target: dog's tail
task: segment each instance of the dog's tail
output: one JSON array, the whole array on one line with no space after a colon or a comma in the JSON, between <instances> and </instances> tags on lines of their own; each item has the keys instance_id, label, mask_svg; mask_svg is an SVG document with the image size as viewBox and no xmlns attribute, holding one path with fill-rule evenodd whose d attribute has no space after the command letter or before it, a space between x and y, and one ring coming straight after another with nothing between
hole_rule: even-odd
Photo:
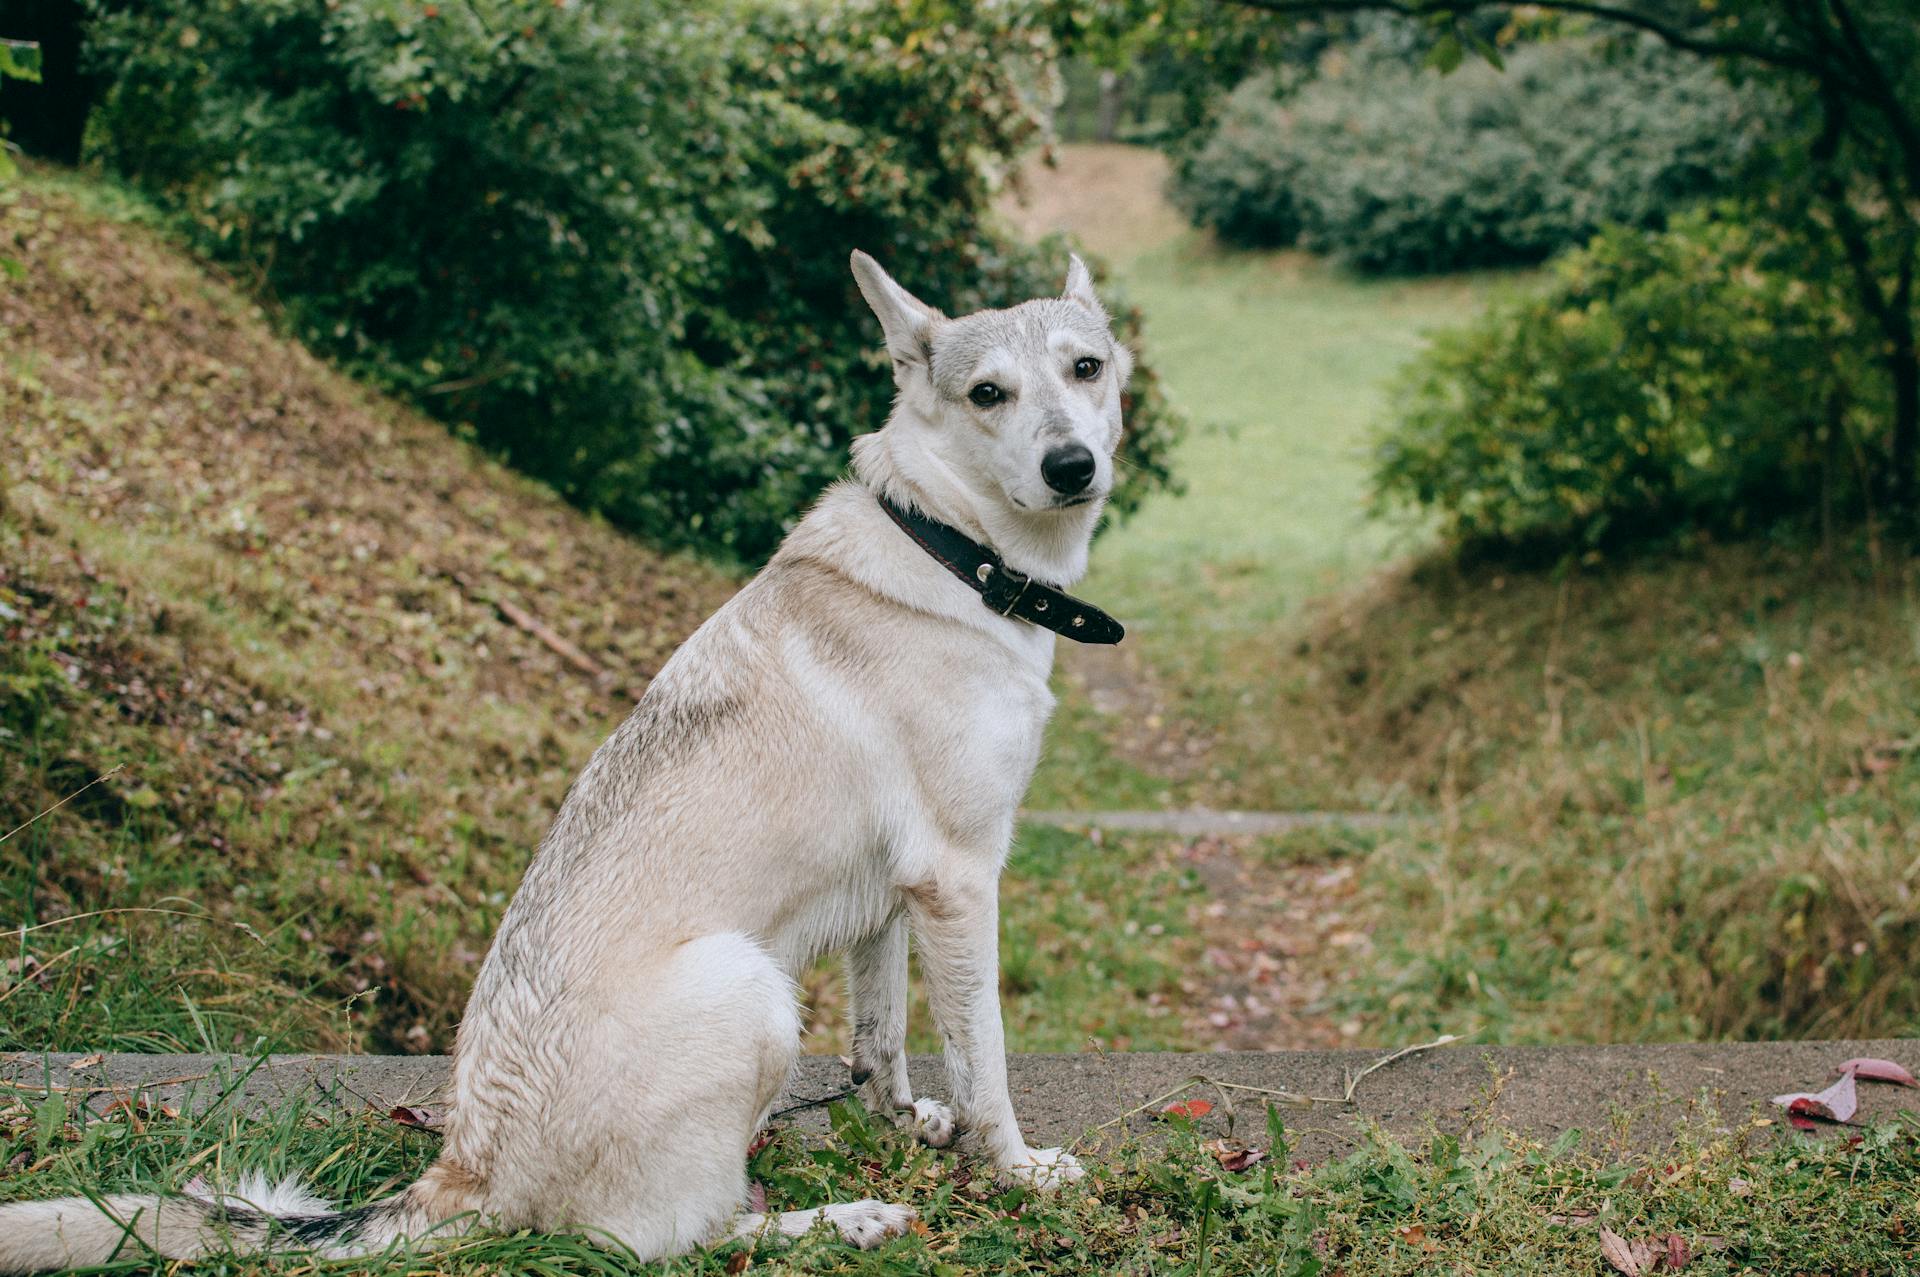
<instances>
[{"instance_id":1,"label":"dog's tail","mask_svg":"<svg viewBox=\"0 0 1920 1277\"><path fill-rule=\"evenodd\" d=\"M0 1274L26 1274L156 1255L168 1259L190 1259L209 1254L308 1251L329 1258L344 1258L380 1250L399 1240L438 1240L462 1234L477 1225L481 1200L474 1177L445 1160L430 1168L420 1181L393 1197L339 1212L291 1178L272 1186L258 1173L244 1177L233 1192L219 1196L194 1180L179 1197L136 1194L69 1198L0 1205Z\"/></svg>"}]
</instances>

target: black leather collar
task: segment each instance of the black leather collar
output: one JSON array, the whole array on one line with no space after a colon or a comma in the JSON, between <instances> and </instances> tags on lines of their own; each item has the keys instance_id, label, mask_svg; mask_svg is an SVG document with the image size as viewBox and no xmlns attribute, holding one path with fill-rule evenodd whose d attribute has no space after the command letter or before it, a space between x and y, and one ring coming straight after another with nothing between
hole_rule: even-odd
<instances>
[{"instance_id":1,"label":"black leather collar","mask_svg":"<svg viewBox=\"0 0 1920 1277\"><path fill-rule=\"evenodd\" d=\"M982 597L986 606L1000 615L1036 624L1081 643L1116 644L1125 636L1124 626L1109 614L1073 596L1008 567L998 554L952 527L903 508L876 494L877 499L890 518L934 560Z\"/></svg>"}]
</instances>

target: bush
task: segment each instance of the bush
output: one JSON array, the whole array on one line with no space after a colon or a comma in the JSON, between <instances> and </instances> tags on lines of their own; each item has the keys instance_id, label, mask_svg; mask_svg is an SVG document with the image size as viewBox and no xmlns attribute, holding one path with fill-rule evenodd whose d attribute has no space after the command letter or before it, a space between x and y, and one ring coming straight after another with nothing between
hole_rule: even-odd
<instances>
[{"instance_id":1,"label":"bush","mask_svg":"<svg viewBox=\"0 0 1920 1277\"><path fill-rule=\"evenodd\" d=\"M1495 307L1469 327L1440 334L1398 386L1395 427L1379 449L1374 485L1381 502L1436 511L1453 539L1590 545L1658 533L1686 523L1737 531L1840 500L1857 504L1856 450L1886 419L1887 405L1867 367L1873 353L1834 271L1801 251L1790 256L1780 233L1724 210L1685 214L1664 234L1614 228L1559 263L1545 293Z\"/></svg>"},{"instance_id":2,"label":"bush","mask_svg":"<svg viewBox=\"0 0 1920 1277\"><path fill-rule=\"evenodd\" d=\"M386 0L159 0L104 12L92 29L93 58L110 83L91 130L99 158L185 212L208 250L250 269L304 341L358 373L399 391L586 505L645 535L758 557L768 552L810 496L844 469L846 441L882 421L892 392L877 334L845 270L850 247L869 248L923 295L959 310L1058 290L1065 254L1003 244L983 228L992 192L986 167L1021 150L1036 128L1023 75L1042 55L1002 19L945 20L924 7L871 4L821 13L785 6L712 13L650 0L478 0L440 5ZM1147 377L1136 400L1124 510L1162 480L1171 421Z\"/></svg>"},{"instance_id":3,"label":"bush","mask_svg":"<svg viewBox=\"0 0 1920 1277\"><path fill-rule=\"evenodd\" d=\"M1298 244L1374 272L1421 272L1538 261L1585 240L1607 223L1656 228L1682 206L1722 191L1759 141L1760 98L1721 81L1709 64L1637 42L1610 59L1587 42L1567 41L1521 47L1502 71L1476 63L1444 77L1363 44L1350 62L1327 61L1321 74L1294 93L1279 96L1272 78L1253 78L1232 94L1213 133L1178 166L1175 193L1196 221L1235 243L1270 246Z\"/></svg>"}]
</instances>

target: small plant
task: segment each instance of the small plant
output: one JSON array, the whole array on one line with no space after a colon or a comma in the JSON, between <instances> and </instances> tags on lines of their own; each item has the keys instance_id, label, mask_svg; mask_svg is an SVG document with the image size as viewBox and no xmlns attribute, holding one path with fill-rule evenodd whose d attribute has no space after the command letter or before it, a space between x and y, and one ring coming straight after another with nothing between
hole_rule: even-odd
<instances>
[{"instance_id":1,"label":"small plant","mask_svg":"<svg viewBox=\"0 0 1920 1277\"><path fill-rule=\"evenodd\" d=\"M1441 333L1400 382L1392 428L1378 449L1375 485L1381 504L1437 512L1449 537L1463 542L1535 542L1580 548L1658 536L1686 524L1741 532L1824 508L1830 516L1864 508L1855 468L1883 430L1887 413L1866 363L1872 354L1833 275L1803 255L1789 263L1779 234L1728 209L1686 215L1664 234L1611 229L1557 266L1547 290L1492 309L1468 327Z\"/></svg>"}]
</instances>

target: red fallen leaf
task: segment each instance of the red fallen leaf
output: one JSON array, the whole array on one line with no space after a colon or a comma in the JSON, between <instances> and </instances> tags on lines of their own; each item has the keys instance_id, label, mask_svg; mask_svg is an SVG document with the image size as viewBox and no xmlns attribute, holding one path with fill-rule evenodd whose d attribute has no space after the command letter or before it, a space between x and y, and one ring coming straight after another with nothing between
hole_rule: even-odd
<instances>
[{"instance_id":1,"label":"red fallen leaf","mask_svg":"<svg viewBox=\"0 0 1920 1277\"><path fill-rule=\"evenodd\" d=\"M1196 1120L1210 1113L1214 1107L1212 1103L1203 1099L1195 1099L1168 1104L1160 1110L1162 1114Z\"/></svg>"},{"instance_id":2,"label":"red fallen leaf","mask_svg":"<svg viewBox=\"0 0 1920 1277\"><path fill-rule=\"evenodd\" d=\"M1666 1253L1662 1258L1665 1268L1671 1271L1679 1271L1685 1268L1692 1258L1692 1254L1685 1240L1679 1234L1669 1234L1666 1240Z\"/></svg>"},{"instance_id":3,"label":"red fallen leaf","mask_svg":"<svg viewBox=\"0 0 1920 1277\"><path fill-rule=\"evenodd\" d=\"M426 1108L402 1105L393 1107L388 1114L390 1119L401 1125L421 1129L438 1129L443 1118L437 1112Z\"/></svg>"},{"instance_id":4,"label":"red fallen leaf","mask_svg":"<svg viewBox=\"0 0 1920 1277\"><path fill-rule=\"evenodd\" d=\"M747 1150L747 1157L751 1158L771 1144L774 1138L773 1132L770 1128L761 1130L751 1141Z\"/></svg>"},{"instance_id":5,"label":"red fallen leaf","mask_svg":"<svg viewBox=\"0 0 1920 1277\"><path fill-rule=\"evenodd\" d=\"M1851 1119L1858 1107L1857 1090L1853 1073L1842 1074L1839 1080L1826 1090L1817 1094L1801 1092L1774 1097L1773 1102L1786 1108L1790 1117L1799 1114L1844 1123Z\"/></svg>"},{"instance_id":6,"label":"red fallen leaf","mask_svg":"<svg viewBox=\"0 0 1920 1277\"><path fill-rule=\"evenodd\" d=\"M1859 1057L1845 1061L1835 1071L1843 1075L1851 1075L1860 1079L1886 1082L1909 1087L1920 1087L1920 1083L1911 1072L1898 1064L1888 1060L1868 1057Z\"/></svg>"},{"instance_id":7,"label":"red fallen leaf","mask_svg":"<svg viewBox=\"0 0 1920 1277\"><path fill-rule=\"evenodd\" d=\"M1790 1112L1787 1118L1788 1123L1798 1129L1808 1131L1819 1130L1819 1124L1812 1119L1798 1113Z\"/></svg>"}]
</instances>

